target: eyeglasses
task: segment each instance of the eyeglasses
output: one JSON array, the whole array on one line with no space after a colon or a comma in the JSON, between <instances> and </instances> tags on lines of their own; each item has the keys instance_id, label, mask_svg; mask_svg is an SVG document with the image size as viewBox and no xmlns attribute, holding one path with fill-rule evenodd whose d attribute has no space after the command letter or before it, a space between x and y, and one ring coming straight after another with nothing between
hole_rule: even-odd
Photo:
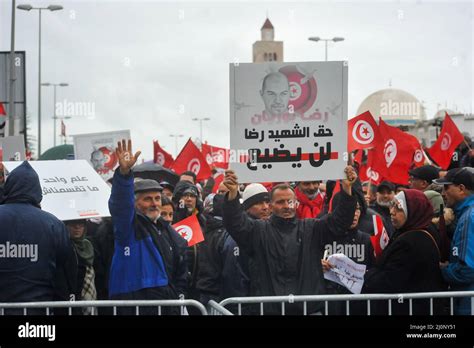
<instances>
[{"instance_id":1,"label":"eyeglasses","mask_svg":"<svg viewBox=\"0 0 474 348\"><path fill-rule=\"evenodd\" d=\"M393 199L393 200L389 202L389 207L391 208L395 208L399 210L403 210L401 203L396 199Z\"/></svg>"}]
</instances>

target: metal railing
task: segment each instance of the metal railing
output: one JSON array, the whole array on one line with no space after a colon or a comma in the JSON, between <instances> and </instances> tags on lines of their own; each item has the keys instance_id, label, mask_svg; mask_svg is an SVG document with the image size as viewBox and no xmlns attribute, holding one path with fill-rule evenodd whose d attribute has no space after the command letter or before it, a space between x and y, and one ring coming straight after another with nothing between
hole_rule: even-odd
<instances>
[{"instance_id":1,"label":"metal railing","mask_svg":"<svg viewBox=\"0 0 474 348\"><path fill-rule=\"evenodd\" d=\"M366 301L366 314L371 316L371 301L383 300L387 300L387 309L388 315L392 315L392 301L396 300L398 304L408 300L408 315L413 315L413 300L418 300L422 299L429 300L429 315L434 315L434 299L440 299L445 298L449 299L449 315L454 315L454 298L471 298L471 315L474 315L474 291L453 292L447 291L445 292L409 293L393 294L362 294L358 295L352 294L316 295L299 295L277 296L255 297L242 297L228 298L218 303L223 307L233 305L237 307L236 312L237 315L242 315L242 306L245 305L259 304L259 315L264 315L264 304L280 304L281 308L280 314L285 316L286 304L303 303L302 315L308 315L308 303L320 302L324 302L324 311L318 314L328 315L329 311L329 302L334 302L345 301L346 315L350 315L350 302L355 301Z\"/></svg>"},{"instance_id":2,"label":"metal railing","mask_svg":"<svg viewBox=\"0 0 474 348\"><path fill-rule=\"evenodd\" d=\"M51 315L55 313L50 310L56 308L68 309L68 315L73 315L72 310L74 308L83 308L92 307L95 314L95 309L103 307L113 309L112 315L117 315L117 308L122 309L126 307L129 309L135 307L134 314L136 315L140 315L141 307L156 308L156 315L162 315L162 308L166 308L175 307L179 308L179 315L187 315L186 306L197 308L203 316L208 314L208 313L204 305L198 301L187 299L181 300L111 300L89 301L61 301L39 302L4 303L0 303L0 315L5 315L5 309L23 309L23 315L28 315L28 309L46 309L45 315Z\"/></svg>"},{"instance_id":3,"label":"metal railing","mask_svg":"<svg viewBox=\"0 0 474 348\"><path fill-rule=\"evenodd\" d=\"M210 300L207 305L208 307L209 315L215 315L213 316L221 315L230 316L234 315L233 313L225 308L215 301L214 300Z\"/></svg>"},{"instance_id":4,"label":"metal railing","mask_svg":"<svg viewBox=\"0 0 474 348\"><path fill-rule=\"evenodd\" d=\"M0 303L0 316L8 314L8 310L20 310L23 315L28 315L35 309L45 309L44 315L54 315L54 309L67 309L67 315L75 315L73 308L81 309L89 307L93 309L93 314L97 314L97 308L107 308L112 309L111 315L127 314L132 315L139 315L146 311L143 307L147 309L155 308L154 316L170 314L161 309L175 308L174 315L188 315L186 307L195 307L201 315L228 315L256 314L263 315L276 313L265 313L264 306L269 305L280 308L280 315L286 315L288 306L293 306L298 303L302 305L302 312L296 314L305 315L314 314L329 315L329 304L333 302L345 302L345 315L351 314L350 304L356 301L365 301L365 315L371 315L374 301L386 301L387 315L393 315L393 306L392 302L396 301L396 305L408 302L408 315L413 315L414 300L429 300L429 314L434 316L434 300L439 299L449 299L449 315L454 315L454 298L470 298L471 315L474 315L474 291L448 292L407 293L395 294L364 294L304 295L273 296L257 297L242 297L228 298L218 303L213 300L209 301L206 308L203 304L197 301L188 299L178 300L132 300L69 301L32 302L10 303ZM324 303L323 309L315 313L310 310L315 303ZM127 308L127 313L120 312ZM253 311L248 311L251 306ZM257 304L259 310L255 310ZM233 307L230 311L227 307Z\"/></svg>"}]
</instances>

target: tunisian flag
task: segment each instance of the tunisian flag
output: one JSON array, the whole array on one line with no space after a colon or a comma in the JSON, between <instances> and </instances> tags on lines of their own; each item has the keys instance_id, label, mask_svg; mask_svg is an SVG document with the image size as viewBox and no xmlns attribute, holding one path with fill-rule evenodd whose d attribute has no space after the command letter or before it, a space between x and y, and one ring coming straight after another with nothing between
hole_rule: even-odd
<instances>
[{"instance_id":1,"label":"tunisian flag","mask_svg":"<svg viewBox=\"0 0 474 348\"><path fill-rule=\"evenodd\" d=\"M425 164L426 156L423 149L422 150L421 144L418 149L415 150L413 160L414 167L419 167L424 165Z\"/></svg>"},{"instance_id":2,"label":"tunisian flag","mask_svg":"<svg viewBox=\"0 0 474 348\"><path fill-rule=\"evenodd\" d=\"M227 169L229 164L228 162L229 154L229 149L214 146L207 144L202 144L202 153L207 162L209 166Z\"/></svg>"},{"instance_id":3,"label":"tunisian flag","mask_svg":"<svg viewBox=\"0 0 474 348\"><path fill-rule=\"evenodd\" d=\"M430 156L441 168L446 169L449 167L453 153L459 144L464 141L464 137L459 130L448 114L446 113L441 132L437 140L432 147L426 150Z\"/></svg>"},{"instance_id":4,"label":"tunisian flag","mask_svg":"<svg viewBox=\"0 0 474 348\"><path fill-rule=\"evenodd\" d=\"M379 173L385 179L397 184L407 185L409 177L408 172L413 160L415 151L419 148L419 143L417 138L394 127L387 125L380 117L379 124L380 139L376 150L372 165L372 169Z\"/></svg>"},{"instance_id":5,"label":"tunisian flag","mask_svg":"<svg viewBox=\"0 0 474 348\"><path fill-rule=\"evenodd\" d=\"M381 255L383 250L389 242L389 237L387 232L383 224L382 218L378 215L373 215L374 236L370 236L371 243L374 249L375 255L377 259Z\"/></svg>"},{"instance_id":6,"label":"tunisian flag","mask_svg":"<svg viewBox=\"0 0 474 348\"><path fill-rule=\"evenodd\" d=\"M359 175L360 179L362 182L369 181L374 184L377 185L382 181L383 177L374 169L373 168L373 162L376 150L377 149L369 149L367 155L367 161L365 164L361 164L359 168Z\"/></svg>"},{"instance_id":7,"label":"tunisian flag","mask_svg":"<svg viewBox=\"0 0 474 348\"><path fill-rule=\"evenodd\" d=\"M192 215L180 221L172 225L172 226L180 235L183 238L187 241L189 247L201 242L204 241L203 233L198 221L196 215Z\"/></svg>"},{"instance_id":8,"label":"tunisian flag","mask_svg":"<svg viewBox=\"0 0 474 348\"><path fill-rule=\"evenodd\" d=\"M377 143L380 136L379 134L378 127L373 117L369 111L367 111L353 118L348 121L348 153L358 149L364 149L374 147Z\"/></svg>"},{"instance_id":9,"label":"tunisian flag","mask_svg":"<svg viewBox=\"0 0 474 348\"><path fill-rule=\"evenodd\" d=\"M153 141L153 143L154 163L158 164L164 167L169 168L171 167L174 161L171 155L163 149L159 145L158 141Z\"/></svg>"},{"instance_id":10,"label":"tunisian flag","mask_svg":"<svg viewBox=\"0 0 474 348\"><path fill-rule=\"evenodd\" d=\"M197 181L201 181L207 179L212 175L211 170L209 166L203 156L201 152L192 141L190 137L188 141L185 145L179 154L176 158L171 168L173 170L177 173L180 174L186 171L191 171L195 173L197 177Z\"/></svg>"}]
</instances>

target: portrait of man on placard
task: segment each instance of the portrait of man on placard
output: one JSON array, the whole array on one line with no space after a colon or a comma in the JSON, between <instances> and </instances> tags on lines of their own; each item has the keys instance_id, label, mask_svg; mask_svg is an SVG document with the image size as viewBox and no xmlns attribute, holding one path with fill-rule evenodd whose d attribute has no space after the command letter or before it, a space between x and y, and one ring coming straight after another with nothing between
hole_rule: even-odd
<instances>
[{"instance_id":1,"label":"portrait of man on placard","mask_svg":"<svg viewBox=\"0 0 474 348\"><path fill-rule=\"evenodd\" d=\"M300 116L295 110L294 105L290 103L295 97L295 91L292 91L292 84L283 72L278 71L269 73L264 78L259 93L265 108L260 115L256 115L256 117L261 118L261 121L268 122L278 122L292 120ZM259 123L258 120L255 124Z\"/></svg>"},{"instance_id":2,"label":"portrait of man on placard","mask_svg":"<svg viewBox=\"0 0 474 348\"><path fill-rule=\"evenodd\" d=\"M290 89L289 82L286 76L279 72L272 72L263 78L262 89L259 91L265 106L263 113L273 116L280 116L288 111L288 105L290 98Z\"/></svg>"}]
</instances>

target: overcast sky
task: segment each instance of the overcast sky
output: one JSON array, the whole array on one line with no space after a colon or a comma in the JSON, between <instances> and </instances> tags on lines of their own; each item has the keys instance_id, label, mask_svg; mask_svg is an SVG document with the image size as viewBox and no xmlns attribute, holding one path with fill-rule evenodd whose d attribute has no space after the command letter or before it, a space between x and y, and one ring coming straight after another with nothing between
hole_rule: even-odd
<instances>
[{"instance_id":1,"label":"overcast sky","mask_svg":"<svg viewBox=\"0 0 474 348\"><path fill-rule=\"evenodd\" d=\"M205 2L123 1L31 1L33 6L63 5L64 11L42 13L42 82L67 82L71 86L58 89L58 101L83 102L95 110L95 117L78 116L66 121L68 134L75 134L130 129L137 149L141 149L146 160L152 159L152 140L157 139L174 155L174 140L169 134L185 134L179 141L180 148L188 137L199 137L199 124L190 120L194 117L208 117L212 119L203 126L204 139L216 146L229 146L229 62L252 62L252 43L260 39L260 30L267 13L275 28L275 40L284 41L284 58L286 62L324 60L324 43L307 41L308 36L328 38L341 35L346 41L329 44L329 59L349 61L349 117L354 116L360 103L371 93L390 86L405 90L424 102L429 119L436 111L439 103L460 111L473 112L474 79L473 75L474 19L473 2L381 1L347 1L341 2L319 1L264 2L234 1ZM16 50L25 50L27 55L27 106L35 136L37 127L38 11L18 11L16 18ZM52 147L53 88L43 88L43 117L42 150ZM0 0L0 50L10 50L11 0Z\"/></svg>"}]
</instances>

